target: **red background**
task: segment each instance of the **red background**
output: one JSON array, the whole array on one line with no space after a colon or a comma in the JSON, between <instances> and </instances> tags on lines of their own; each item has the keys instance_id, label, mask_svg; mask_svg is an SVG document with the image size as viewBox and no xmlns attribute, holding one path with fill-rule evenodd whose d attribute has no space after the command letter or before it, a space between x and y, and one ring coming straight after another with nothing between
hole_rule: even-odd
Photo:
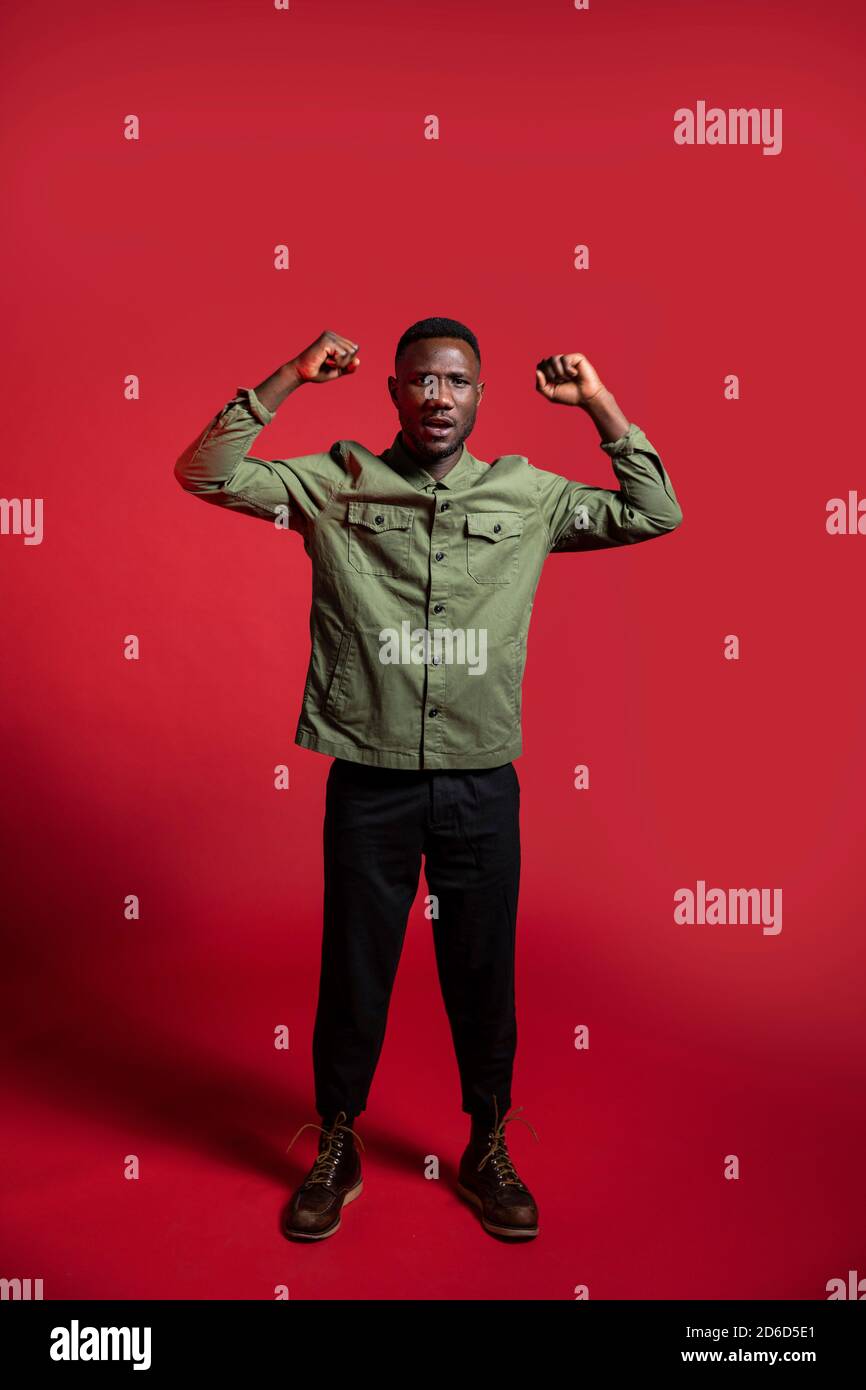
<instances>
[{"instance_id":1,"label":"red background","mask_svg":"<svg viewBox=\"0 0 866 1390\"><path fill-rule=\"evenodd\" d=\"M858 420L864 247L862 8L854 3L552 3L326 4L177 3L6 8L3 24L3 160L11 195L3 221L6 337L3 496L45 498L44 543L3 535L4 1031L0 1275L44 1278L45 1297L268 1298L285 1282L292 1298L570 1298L579 1283L595 1298L826 1298L826 1280L866 1271L864 1074L862 537L826 534L826 501L866 487ZM479 334L487 389L470 448L487 461L507 452L586 483L616 485L590 420L536 394L533 366L542 355L582 350L662 454L686 517L675 536L631 549L550 557L536 598L524 691L523 870L518 938L519 1043L513 1097L538 1134L509 1125L511 1152L541 1207L540 1239L517 1249L488 1238L452 1188L467 1129L419 886L370 1105L357 1126L366 1145L364 1193L334 1238L309 1249L281 1238L278 1213L315 1154L315 1130L284 1151L300 1124L315 1120L310 1054L321 932L321 821L329 759L293 745L308 652L309 564L299 537L186 497L171 474L177 454L227 400L331 328L361 343L362 368L352 380L292 397L254 446L259 457L300 456L348 436L381 450L398 427L385 387L399 333L436 312L464 320ZM782 887L783 931L674 924L673 892L702 878L710 885ZM674 145L673 111L707 105L783 107L783 150ZM591 790L572 790L571 768L586 762ZM122 399L126 374L140 375L141 400ZM575 244L590 246L590 270L571 268ZM273 269L273 247L290 245L291 270ZM141 895L141 921L123 919L128 893ZM740 375L741 400L723 399L726 374ZM424 1180L425 1155L440 1155L441 1180ZM727 633L741 638L740 661L722 658ZM121 137L130 112L142 120L138 143ZM140 636L141 660L122 659L128 633ZM140 1181L123 1179L125 1155L139 1155ZM273 790L278 763L290 766L290 791ZM723 1179L725 1155L740 1157L740 1180ZM442 121L438 143L422 138L429 113ZM590 1026L589 1051L571 1045L578 1024ZM278 1025L290 1027L290 1051L272 1047Z\"/></svg>"}]
</instances>

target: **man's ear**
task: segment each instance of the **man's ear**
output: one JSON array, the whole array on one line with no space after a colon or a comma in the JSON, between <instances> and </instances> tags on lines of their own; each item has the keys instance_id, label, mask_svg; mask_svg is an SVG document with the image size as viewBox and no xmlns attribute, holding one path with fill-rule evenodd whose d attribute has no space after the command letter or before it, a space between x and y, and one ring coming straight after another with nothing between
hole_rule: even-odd
<instances>
[{"instance_id":1,"label":"man's ear","mask_svg":"<svg viewBox=\"0 0 866 1390\"><path fill-rule=\"evenodd\" d=\"M387 381L389 394L394 404L397 404L396 394L397 384L397 379L393 376L388 376Z\"/></svg>"},{"instance_id":2,"label":"man's ear","mask_svg":"<svg viewBox=\"0 0 866 1390\"><path fill-rule=\"evenodd\" d=\"M477 394L477 399L480 404L483 394L485 383L480 381L476 384Z\"/></svg>"}]
</instances>

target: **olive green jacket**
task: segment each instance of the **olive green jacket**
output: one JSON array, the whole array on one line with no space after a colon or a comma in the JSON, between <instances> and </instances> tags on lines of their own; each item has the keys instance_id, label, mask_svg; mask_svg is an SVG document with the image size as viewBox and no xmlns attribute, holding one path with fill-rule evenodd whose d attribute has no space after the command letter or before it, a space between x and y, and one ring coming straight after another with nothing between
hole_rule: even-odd
<instances>
[{"instance_id":1,"label":"olive green jacket","mask_svg":"<svg viewBox=\"0 0 866 1390\"><path fill-rule=\"evenodd\" d=\"M620 490L592 487L531 465L523 455L505 455L488 464L473 456L465 446L456 465L438 482L404 450L399 430L391 446L379 456L355 440L338 440L325 452L274 461L249 454L259 433L275 416L250 388L241 388L176 460L175 476L182 487L207 502L243 512L299 534L312 563L311 650L295 743L324 754L383 767L410 769L470 769L502 765L522 753L521 698L528 630L535 591L547 555L637 543L675 530L683 516L661 459L641 429L633 423L617 441L599 445L610 456Z\"/></svg>"}]
</instances>

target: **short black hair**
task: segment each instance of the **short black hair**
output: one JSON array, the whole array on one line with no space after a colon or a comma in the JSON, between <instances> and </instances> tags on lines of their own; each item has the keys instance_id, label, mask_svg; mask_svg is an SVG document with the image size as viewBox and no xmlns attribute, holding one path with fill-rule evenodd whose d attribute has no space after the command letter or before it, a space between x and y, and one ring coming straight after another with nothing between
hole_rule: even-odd
<instances>
[{"instance_id":1,"label":"short black hair","mask_svg":"<svg viewBox=\"0 0 866 1390\"><path fill-rule=\"evenodd\" d=\"M481 364L480 348L476 336L466 325L452 318L434 316L423 319L413 324L402 334L397 345L395 356L395 366L409 344L419 340L433 338L457 338L467 342L474 351L480 368Z\"/></svg>"}]
</instances>

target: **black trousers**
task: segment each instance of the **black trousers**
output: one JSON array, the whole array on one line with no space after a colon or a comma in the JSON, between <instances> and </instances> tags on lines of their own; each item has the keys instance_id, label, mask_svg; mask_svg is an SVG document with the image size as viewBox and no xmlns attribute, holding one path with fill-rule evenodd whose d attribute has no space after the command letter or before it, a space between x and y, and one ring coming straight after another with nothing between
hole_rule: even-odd
<instances>
[{"instance_id":1,"label":"black trousers","mask_svg":"<svg viewBox=\"0 0 866 1390\"><path fill-rule=\"evenodd\" d=\"M423 853L439 981L457 1058L463 1110L486 1123L494 1119L494 1096L500 1118L511 1105L511 1081L517 1038L514 978L515 939L520 865L520 784L513 763L477 770L395 770L335 759L328 773L324 827L324 916L319 997L313 1040L316 1109L330 1120L343 1108L352 1118L363 1112L384 1041L388 1010L410 911L417 892Z\"/></svg>"}]
</instances>

